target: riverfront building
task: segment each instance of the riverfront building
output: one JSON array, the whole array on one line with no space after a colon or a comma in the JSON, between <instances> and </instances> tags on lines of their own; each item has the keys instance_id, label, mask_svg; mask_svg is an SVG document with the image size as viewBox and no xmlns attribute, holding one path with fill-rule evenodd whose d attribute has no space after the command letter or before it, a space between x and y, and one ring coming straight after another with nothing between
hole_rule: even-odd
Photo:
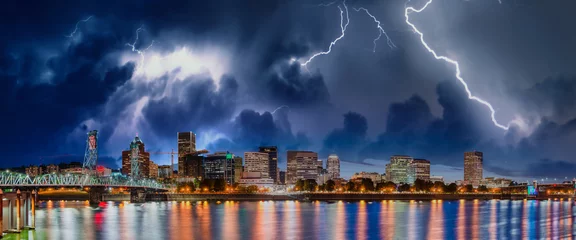
<instances>
[{"instance_id":1,"label":"riverfront building","mask_svg":"<svg viewBox=\"0 0 576 240\"><path fill-rule=\"evenodd\" d=\"M260 173L261 178L268 178L270 177L269 164L269 155L268 153L258 152L245 152L244 156L245 166L245 172L258 173Z\"/></svg>"},{"instance_id":2,"label":"riverfront building","mask_svg":"<svg viewBox=\"0 0 576 240\"><path fill-rule=\"evenodd\" d=\"M314 152L310 151L287 151L287 161L286 184L293 184L299 179L316 179L318 172L317 168L318 160L318 154Z\"/></svg>"},{"instance_id":3,"label":"riverfront building","mask_svg":"<svg viewBox=\"0 0 576 240\"><path fill-rule=\"evenodd\" d=\"M390 163L386 165L386 175L387 181L391 181L397 184L403 183L407 183L411 184L414 182L409 182L408 178L408 174L411 162L413 161L413 157L402 155L395 155L390 157Z\"/></svg>"},{"instance_id":4,"label":"riverfront building","mask_svg":"<svg viewBox=\"0 0 576 240\"><path fill-rule=\"evenodd\" d=\"M351 176L350 180L356 181L359 182L364 178L371 179L374 184L381 182L385 178L383 178L382 174L375 172L360 172L358 173L353 173L355 174Z\"/></svg>"},{"instance_id":5,"label":"riverfront building","mask_svg":"<svg viewBox=\"0 0 576 240\"><path fill-rule=\"evenodd\" d=\"M140 177L146 178L150 176L149 168L150 162L150 153L146 151L144 142L137 136L136 136L130 145L130 149L133 147L138 148L138 157ZM131 162L132 150L124 150L126 151L122 151L122 168L121 170L122 174L129 176L131 175Z\"/></svg>"},{"instance_id":6,"label":"riverfront building","mask_svg":"<svg viewBox=\"0 0 576 240\"><path fill-rule=\"evenodd\" d=\"M203 166L204 156L200 156L195 154L186 154L180 162L178 168L179 169L178 173L178 177L181 178L200 178L204 177L204 168Z\"/></svg>"},{"instance_id":7,"label":"riverfront building","mask_svg":"<svg viewBox=\"0 0 576 240\"><path fill-rule=\"evenodd\" d=\"M268 170L269 172L268 176L274 180L275 184L278 180L278 153L277 146L263 146L259 147L259 152L268 154Z\"/></svg>"},{"instance_id":8,"label":"riverfront building","mask_svg":"<svg viewBox=\"0 0 576 240\"><path fill-rule=\"evenodd\" d=\"M185 162L187 158L188 155L194 153L196 150L196 137L194 133L192 132L179 132L177 134L178 156L178 173L180 177L183 172L185 172Z\"/></svg>"},{"instance_id":9,"label":"riverfront building","mask_svg":"<svg viewBox=\"0 0 576 240\"><path fill-rule=\"evenodd\" d=\"M331 179L340 178L340 162L339 157L335 154L330 154L327 160L326 167L326 169L330 178Z\"/></svg>"},{"instance_id":10,"label":"riverfront building","mask_svg":"<svg viewBox=\"0 0 576 240\"><path fill-rule=\"evenodd\" d=\"M414 159L410 162L410 166L408 170L408 182L412 184L415 180L420 179L425 181L429 181L430 179L430 161L423 159Z\"/></svg>"},{"instance_id":11,"label":"riverfront building","mask_svg":"<svg viewBox=\"0 0 576 240\"><path fill-rule=\"evenodd\" d=\"M464 152L464 182L467 184L471 184L475 187L479 185L483 178L483 152L473 151L471 152Z\"/></svg>"},{"instance_id":12,"label":"riverfront building","mask_svg":"<svg viewBox=\"0 0 576 240\"><path fill-rule=\"evenodd\" d=\"M236 167L235 161L236 159L232 153L224 152L217 152L211 155L207 155L204 159L204 179L225 179L228 184L234 184L236 173L235 175Z\"/></svg>"}]
</instances>

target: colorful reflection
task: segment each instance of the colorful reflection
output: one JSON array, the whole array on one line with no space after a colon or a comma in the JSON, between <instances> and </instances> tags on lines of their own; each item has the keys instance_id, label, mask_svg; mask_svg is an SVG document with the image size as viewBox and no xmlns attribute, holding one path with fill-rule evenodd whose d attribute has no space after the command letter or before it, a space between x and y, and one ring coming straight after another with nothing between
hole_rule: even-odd
<instances>
[{"instance_id":1,"label":"colorful reflection","mask_svg":"<svg viewBox=\"0 0 576 240\"><path fill-rule=\"evenodd\" d=\"M103 204L98 206L86 206L84 202L42 202L38 208L36 222L37 230L30 232L23 232L19 239L233 239L437 239L453 238L460 239L530 239L534 238L555 239L574 239L574 201L559 200L546 201L524 200L514 201L504 200L480 201L421 201L342 202L309 202L287 201L239 202L224 201L220 204L213 202L156 202L140 204L133 204L128 202Z\"/></svg>"}]
</instances>

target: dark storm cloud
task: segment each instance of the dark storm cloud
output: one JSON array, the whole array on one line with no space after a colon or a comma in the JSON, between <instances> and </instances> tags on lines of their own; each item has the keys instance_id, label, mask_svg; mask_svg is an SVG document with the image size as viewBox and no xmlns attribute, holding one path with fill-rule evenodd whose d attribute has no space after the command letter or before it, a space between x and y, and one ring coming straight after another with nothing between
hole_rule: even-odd
<instances>
[{"instance_id":1,"label":"dark storm cloud","mask_svg":"<svg viewBox=\"0 0 576 240\"><path fill-rule=\"evenodd\" d=\"M279 38L277 42L273 42L268 45L256 62L258 67L258 77L248 83L253 88L258 88L262 91L254 91L250 93L257 93L255 98L264 100L274 105L286 105L292 108L301 108L327 106L330 104L330 95L323 77L318 70L313 72L303 67L300 62L291 60L307 57L311 52L304 40L299 40L287 41Z\"/></svg>"},{"instance_id":2,"label":"dark storm cloud","mask_svg":"<svg viewBox=\"0 0 576 240\"><path fill-rule=\"evenodd\" d=\"M468 100L455 82L446 81L439 84L437 88L438 100L443 109L442 118L434 118L427 103L423 99L416 95L404 102L391 104L386 124L386 132L378 136L377 140L367 146L363 153L364 157L385 158L395 154L405 154L420 157L432 158L435 164L444 164L451 165L456 164L456 157L460 158L464 151L470 150L484 139L477 129L479 122L490 122L489 115L477 114L484 111L482 106Z\"/></svg>"},{"instance_id":3,"label":"dark storm cloud","mask_svg":"<svg viewBox=\"0 0 576 240\"><path fill-rule=\"evenodd\" d=\"M348 161L353 161L357 159L357 153L360 147L364 146L367 141L367 136L368 124L366 118L359 113L349 112L344 115L343 128L336 129L329 133L324 140L323 147L321 153L321 157L327 157L328 154L335 153L342 159Z\"/></svg>"},{"instance_id":4,"label":"dark storm cloud","mask_svg":"<svg viewBox=\"0 0 576 240\"><path fill-rule=\"evenodd\" d=\"M54 56L48 57L33 51L26 51L22 53L16 53L3 47L0 76L0 82L2 86L2 102L0 112L4 113L1 122L5 129L0 137L0 151L4 157L9 158L18 156L18 159L29 158L43 154L52 154L56 152L66 133L86 117L98 112L106 101L108 96L131 78L134 70L134 64L130 63L123 65L110 61L106 59L107 54L122 47L112 35L86 35L81 43L72 43L63 51ZM47 81L41 81L42 74L50 76ZM22 138L23 134L31 138ZM33 153L29 149L36 149Z\"/></svg>"},{"instance_id":5,"label":"dark storm cloud","mask_svg":"<svg viewBox=\"0 0 576 240\"><path fill-rule=\"evenodd\" d=\"M269 100L279 105L287 105L291 107L308 107L312 106L325 105L329 104L329 100L330 96L327 89L322 76L318 73L310 74L304 73L302 67L297 63L295 64L279 64L280 71L270 74L268 79L266 92L268 93Z\"/></svg>"},{"instance_id":6,"label":"dark storm cloud","mask_svg":"<svg viewBox=\"0 0 576 240\"><path fill-rule=\"evenodd\" d=\"M163 137L173 137L175 133L187 129L196 132L203 129L215 126L223 121L231 118L235 108L235 102L237 95L238 84L234 78L226 76L221 79L220 83L220 87L217 91L214 81L209 77L203 76L192 76L180 81L175 82L169 86L170 95L156 100L151 100L142 110L146 123L151 129L156 134Z\"/></svg>"},{"instance_id":7,"label":"dark storm cloud","mask_svg":"<svg viewBox=\"0 0 576 240\"><path fill-rule=\"evenodd\" d=\"M546 78L544 81L538 83L521 93L521 98L526 105L527 109L538 111L540 115L549 117L555 120L565 121L573 117L576 112L576 78L571 76L559 76Z\"/></svg>"},{"instance_id":8,"label":"dark storm cloud","mask_svg":"<svg viewBox=\"0 0 576 240\"><path fill-rule=\"evenodd\" d=\"M306 149L308 142L307 138L304 133L300 133L293 134L285 115L277 114L276 118L269 112L259 113L249 109L245 109L237 116L231 124L231 131L227 139L220 139L208 146L209 150L217 151L228 150L237 154L243 155L244 151L258 151L258 146L278 146L280 151ZM281 161L284 158L280 157Z\"/></svg>"}]
</instances>

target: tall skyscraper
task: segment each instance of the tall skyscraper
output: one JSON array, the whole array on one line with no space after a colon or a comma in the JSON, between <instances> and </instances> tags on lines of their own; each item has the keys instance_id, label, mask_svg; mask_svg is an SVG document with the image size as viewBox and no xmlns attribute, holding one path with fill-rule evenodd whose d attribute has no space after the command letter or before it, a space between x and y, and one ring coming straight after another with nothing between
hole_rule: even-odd
<instances>
[{"instance_id":1,"label":"tall skyscraper","mask_svg":"<svg viewBox=\"0 0 576 240\"><path fill-rule=\"evenodd\" d=\"M425 181L429 181L430 179L430 161L423 159L413 159L410 164L410 167L408 173L408 183L413 183L415 180L420 179Z\"/></svg>"},{"instance_id":2,"label":"tall skyscraper","mask_svg":"<svg viewBox=\"0 0 576 240\"><path fill-rule=\"evenodd\" d=\"M409 156L399 155L395 155L390 157L390 163L386 165L386 179L393 182L397 184L400 183L407 183L411 184L414 182L409 182L408 175L409 168L413 158Z\"/></svg>"},{"instance_id":3,"label":"tall skyscraper","mask_svg":"<svg viewBox=\"0 0 576 240\"><path fill-rule=\"evenodd\" d=\"M326 168L329 176L330 176L330 179L340 178L340 162L339 157L335 154L330 154L327 160Z\"/></svg>"},{"instance_id":4,"label":"tall skyscraper","mask_svg":"<svg viewBox=\"0 0 576 240\"><path fill-rule=\"evenodd\" d=\"M473 151L471 152L464 152L464 180L467 184L471 184L474 186L478 186L483 177L483 152Z\"/></svg>"},{"instance_id":5,"label":"tall skyscraper","mask_svg":"<svg viewBox=\"0 0 576 240\"><path fill-rule=\"evenodd\" d=\"M293 184L299 179L317 179L318 173L318 154L314 152L310 151L287 151L287 184Z\"/></svg>"},{"instance_id":6,"label":"tall skyscraper","mask_svg":"<svg viewBox=\"0 0 576 240\"><path fill-rule=\"evenodd\" d=\"M244 156L245 166L245 172L256 173L260 173L261 178L268 178L270 177L269 172L270 174L269 165L269 155L268 153L260 152L245 152Z\"/></svg>"},{"instance_id":7,"label":"tall skyscraper","mask_svg":"<svg viewBox=\"0 0 576 240\"><path fill-rule=\"evenodd\" d=\"M184 157L184 161L178 166L179 170L178 177L183 178L203 178L204 176L204 168L203 166L204 156L199 156L195 154L186 154Z\"/></svg>"},{"instance_id":8,"label":"tall skyscraper","mask_svg":"<svg viewBox=\"0 0 576 240\"><path fill-rule=\"evenodd\" d=\"M277 171L278 165L278 153L277 146L263 146L259 147L259 152L266 153L268 154L269 158L268 165L269 173L269 177L273 179L275 183L277 182L278 178L278 169Z\"/></svg>"},{"instance_id":9,"label":"tall skyscraper","mask_svg":"<svg viewBox=\"0 0 576 240\"><path fill-rule=\"evenodd\" d=\"M208 155L204 158L204 175L205 179L225 179L228 184L233 184L236 176L235 172L236 168L235 161L236 159L233 154L226 152L216 152L216 153Z\"/></svg>"},{"instance_id":10,"label":"tall skyscraper","mask_svg":"<svg viewBox=\"0 0 576 240\"><path fill-rule=\"evenodd\" d=\"M184 171L183 167L187 155L196 151L196 137L194 133L192 132L180 132L177 134L178 146L178 171L179 175Z\"/></svg>"},{"instance_id":11,"label":"tall skyscraper","mask_svg":"<svg viewBox=\"0 0 576 240\"><path fill-rule=\"evenodd\" d=\"M149 178L155 179L158 178L158 165L151 160L150 159L149 168Z\"/></svg>"},{"instance_id":12,"label":"tall skyscraper","mask_svg":"<svg viewBox=\"0 0 576 240\"><path fill-rule=\"evenodd\" d=\"M144 143L137 135L131 143L132 144L136 144L138 148L138 156L140 176L146 178L150 177L150 153L146 151ZM122 152L122 167L121 172L125 175L131 175L131 158L132 150L126 150Z\"/></svg>"}]
</instances>

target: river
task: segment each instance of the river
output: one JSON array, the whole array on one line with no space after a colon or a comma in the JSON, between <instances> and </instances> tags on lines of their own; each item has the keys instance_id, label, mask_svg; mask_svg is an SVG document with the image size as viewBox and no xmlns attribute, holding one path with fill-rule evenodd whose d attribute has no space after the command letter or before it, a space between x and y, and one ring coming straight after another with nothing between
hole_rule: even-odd
<instances>
[{"instance_id":1,"label":"river","mask_svg":"<svg viewBox=\"0 0 576 240\"><path fill-rule=\"evenodd\" d=\"M271 201L257 202L150 202L142 204L133 204L125 202L102 202L98 207L90 206L85 202L58 201L42 202L36 212L36 231L23 231L20 235L9 234L5 239L196 239L254 239L258 240L279 239L503 239L572 238L576 235L575 221L576 215L573 201L538 201L534 200L522 201L501 200L479 201L439 201L422 201L336 202L332 203L322 202Z\"/></svg>"}]
</instances>

